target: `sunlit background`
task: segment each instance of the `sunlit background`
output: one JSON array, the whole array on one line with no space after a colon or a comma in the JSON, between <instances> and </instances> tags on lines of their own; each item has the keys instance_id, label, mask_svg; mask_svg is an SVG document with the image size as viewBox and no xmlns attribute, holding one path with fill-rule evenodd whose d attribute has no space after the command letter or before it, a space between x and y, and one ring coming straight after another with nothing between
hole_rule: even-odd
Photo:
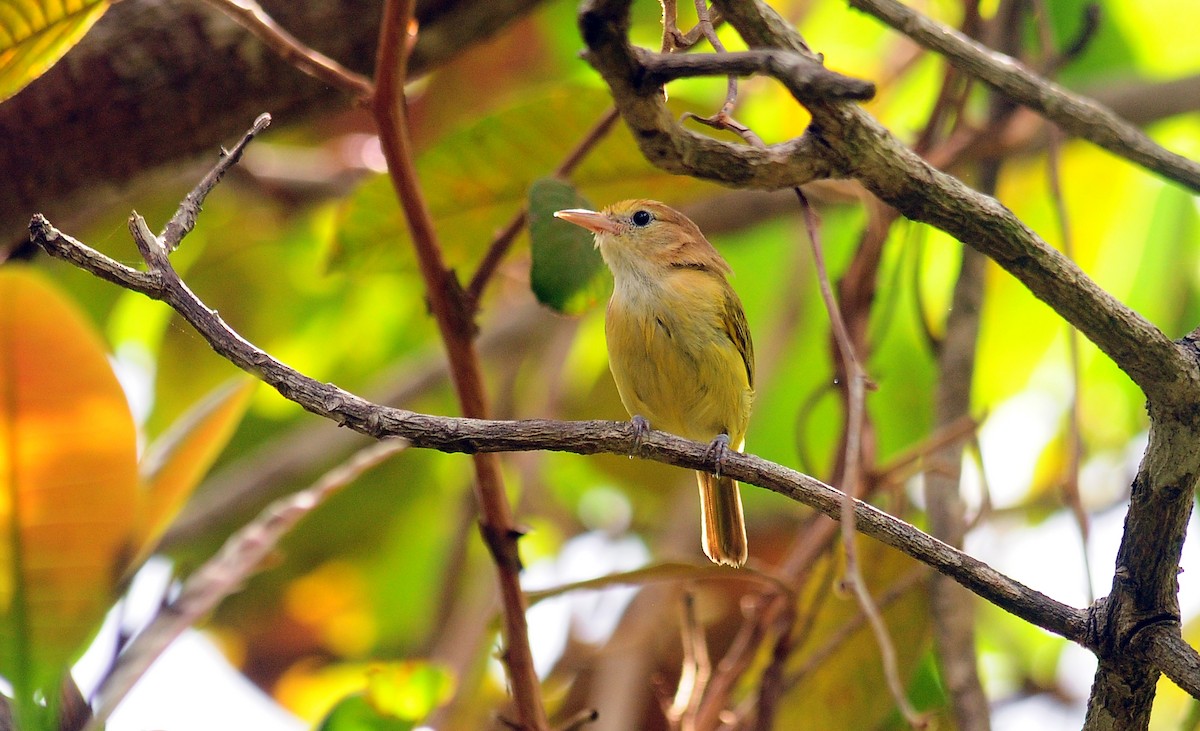
<instances>
[{"instance_id":1,"label":"sunlit background","mask_svg":"<svg viewBox=\"0 0 1200 731\"><path fill-rule=\"evenodd\" d=\"M312 727L342 696L362 690L367 667L383 662L436 671L435 712L420 721L435 729L483 728L505 705L493 573L475 523L469 458L410 449L366 474L304 520L259 574L171 647L110 720L111 730ZM251 147L241 169L210 197L197 228L173 260L192 289L250 341L314 378L419 412L458 415L404 224L364 111L351 108L297 124L285 118ZM1066 325L1006 273L990 265L974 384L978 445L965 456L963 491L973 525L965 549L1016 579L1075 607L1108 593L1130 482L1146 439L1143 397L1127 378L1085 341L1073 374ZM450 266L468 279L492 237L609 106L605 86L581 58L574 3L551 0L499 36L411 86L420 173ZM839 441L842 415L834 387L828 324L794 197L744 194L653 170L619 126L572 176L580 191L597 206L630 196L662 199L693 215L731 264L755 340L760 380L746 450L828 480ZM715 661L731 644L751 582L658 572L630 584L546 597L528 612L535 660L552 711L600 707L599 728L640 728L669 699L679 672L682 596L692 593ZM531 453L504 456L504 478L522 526L525 588L535 591L644 567L702 563L692 474L624 457ZM1190 194L1089 144L1072 140L1061 148L1061 175L1074 259L1099 283L1177 339L1200 323L1197 205ZM75 672L86 694L111 659L117 630L132 632L176 589L171 576L191 571L274 496L301 489L367 443L261 388L182 524L167 532L167 557L152 560ZM479 343L496 418L626 419L606 366L602 292L563 316L538 305L529 290L529 240L522 236L485 293ZM867 398L876 441L868 458L879 469L930 439L937 374L931 341L941 335L962 246L939 232L903 221L892 227L879 269L865 366L879 388ZM36 263L83 305L107 341L145 445L236 372L164 306L44 259ZM1000 730L1078 727L1095 666L1090 653L979 601L978 640L983 680ZM877 81L880 94L865 108L911 142L925 124L942 80L943 62L841 2L771 0L836 71ZM1200 73L1200 3L1103 0L1101 26L1084 53L1058 74L1063 84L1090 93ZM860 630L801 678L780 704L777 728L900 729L870 633ZM917 584L884 609L914 705L944 717L926 599ZM1034 143L1006 153L997 196L1047 241L1064 246L1048 182L1046 149ZM172 184L132 188L126 200L71 234L126 262L138 259L123 223L133 205L158 228L196 179L191 171ZM771 492L745 487L752 566L770 572L811 512ZM836 586L838 568L825 559L815 567L798 605L814 619L789 668L796 669L859 610ZM814 187L832 278L845 272L868 218L851 186ZM770 144L802 133L808 116L770 79L744 80L737 115ZM923 527L921 471L904 469L884 478L875 503ZM864 538L861 542L871 590L880 595L910 577L917 564ZM1156 141L1193 159L1200 157L1200 117L1194 111L1149 126ZM1079 391L1080 497L1088 518L1088 544L1062 495L1070 473L1071 402ZM723 79L673 84L671 104L706 115L721 106ZM1176 729L1196 704L1164 678L1152 727ZM1185 544L1180 582L1188 636L1200 607L1196 542ZM1049 2L1056 39L1075 36L1084 2ZM634 39L657 48L659 5L637 2ZM950 24L959 23L959 4L939 1L921 7ZM981 121L987 104L979 90L966 111ZM954 171L973 183L975 162Z\"/></svg>"}]
</instances>

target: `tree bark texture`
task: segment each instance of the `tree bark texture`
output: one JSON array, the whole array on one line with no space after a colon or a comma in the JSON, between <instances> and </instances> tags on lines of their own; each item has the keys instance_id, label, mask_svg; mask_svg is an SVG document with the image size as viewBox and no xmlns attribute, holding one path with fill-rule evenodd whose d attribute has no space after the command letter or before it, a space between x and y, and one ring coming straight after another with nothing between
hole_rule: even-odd
<instances>
[{"instance_id":1,"label":"tree bark texture","mask_svg":"<svg viewBox=\"0 0 1200 731\"><path fill-rule=\"evenodd\" d=\"M39 211L64 222L73 221L82 200L95 201L98 193L117 190L139 173L172 162L214 154L223 141L238 136L259 113L268 112L283 126L329 110L347 108L352 101L345 94L299 72L226 16L206 3L182 0L126 0L115 4L82 41L48 72L0 106L0 168L5 174L0 190L0 252L26 239L29 216ZM381 0L306 2L263 0L263 7L278 23L307 44L356 71L370 74L374 60L382 4ZM473 0L430 0L418 4L420 35L410 63L411 74L422 75L530 10L539 0L502 0L485 4Z\"/></svg>"}]
</instances>

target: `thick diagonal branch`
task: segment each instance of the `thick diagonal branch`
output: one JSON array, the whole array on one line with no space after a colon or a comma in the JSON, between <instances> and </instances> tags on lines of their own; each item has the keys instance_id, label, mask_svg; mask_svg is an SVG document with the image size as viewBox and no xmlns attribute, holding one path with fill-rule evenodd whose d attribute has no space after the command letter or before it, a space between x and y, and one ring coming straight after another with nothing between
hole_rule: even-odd
<instances>
[{"instance_id":1,"label":"thick diagonal branch","mask_svg":"<svg viewBox=\"0 0 1200 731\"><path fill-rule=\"evenodd\" d=\"M1036 74L1011 57L984 47L953 29L924 16L895 0L850 0L850 5L874 16L926 47L939 52L956 68L979 79L1018 102L1035 110L1068 132L1083 138L1195 191L1200 191L1200 164L1162 148L1138 128L1095 101L1076 94L1057 84Z\"/></svg>"},{"instance_id":2,"label":"thick diagonal branch","mask_svg":"<svg viewBox=\"0 0 1200 731\"><path fill-rule=\"evenodd\" d=\"M609 85L616 104L648 159L661 168L741 187L794 187L822 177L853 177L908 218L932 224L995 260L1105 352L1153 400L1170 392L1192 365L1190 359L1154 325L1101 288L1071 261L1049 245L998 201L974 190L924 161L861 108L835 100L821 102L808 97L798 98L814 116L808 131L801 137L763 149L717 141L683 128L667 110L662 88L647 88L646 51L635 51L627 39L629 0L591 0L581 9L580 24L589 49L587 57ZM811 56L794 30L765 3L718 0L715 5L752 48L773 48Z\"/></svg>"}]
</instances>

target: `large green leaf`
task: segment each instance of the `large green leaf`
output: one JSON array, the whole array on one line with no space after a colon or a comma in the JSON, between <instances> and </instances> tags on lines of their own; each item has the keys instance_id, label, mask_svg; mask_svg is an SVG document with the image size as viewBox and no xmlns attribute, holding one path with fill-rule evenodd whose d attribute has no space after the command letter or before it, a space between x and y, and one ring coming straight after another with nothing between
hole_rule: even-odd
<instances>
[{"instance_id":1,"label":"large green leaf","mask_svg":"<svg viewBox=\"0 0 1200 731\"><path fill-rule=\"evenodd\" d=\"M109 7L108 0L0 0L0 101L9 98L56 63L70 48L76 44Z\"/></svg>"},{"instance_id":2,"label":"large green leaf","mask_svg":"<svg viewBox=\"0 0 1200 731\"><path fill-rule=\"evenodd\" d=\"M607 277L603 274L604 263L594 244L594 236L582 228L554 218L554 211L570 208L590 208L588 201L570 184L553 178L545 178L534 182L529 195L529 225L531 240L531 288L540 302L560 312L578 314L593 305L607 291Z\"/></svg>"},{"instance_id":3,"label":"large green leaf","mask_svg":"<svg viewBox=\"0 0 1200 731\"><path fill-rule=\"evenodd\" d=\"M450 132L421 154L417 161L418 175L450 266L460 265L485 249L497 230L523 205L531 182L552 173L606 111L611 100L602 90L566 86L532 94L513 106L481 118L456 131ZM362 184L341 210L330 258L332 267L364 272L408 266L412 257L408 231L389 178L382 174ZM601 202L646 195L669 202L715 186L688 178L667 174L646 162L624 125L619 125L590 153L571 179Z\"/></svg>"}]
</instances>

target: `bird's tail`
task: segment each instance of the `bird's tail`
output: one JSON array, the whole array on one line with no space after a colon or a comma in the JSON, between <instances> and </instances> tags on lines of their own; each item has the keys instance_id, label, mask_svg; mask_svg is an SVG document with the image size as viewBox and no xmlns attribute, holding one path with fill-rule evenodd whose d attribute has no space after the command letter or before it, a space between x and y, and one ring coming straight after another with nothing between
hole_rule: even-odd
<instances>
[{"instance_id":1,"label":"bird's tail","mask_svg":"<svg viewBox=\"0 0 1200 731\"><path fill-rule=\"evenodd\" d=\"M697 472L698 477L702 522L702 544L704 552L714 563L740 567L745 563L748 554L743 512L738 483L727 477L719 477L703 472Z\"/></svg>"}]
</instances>

